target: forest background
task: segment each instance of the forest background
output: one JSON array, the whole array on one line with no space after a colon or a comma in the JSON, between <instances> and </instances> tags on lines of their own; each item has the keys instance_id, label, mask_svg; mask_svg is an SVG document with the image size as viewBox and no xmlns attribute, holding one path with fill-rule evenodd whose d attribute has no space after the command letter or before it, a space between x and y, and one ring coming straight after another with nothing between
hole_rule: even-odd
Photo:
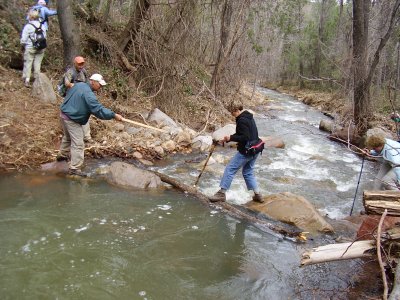
<instances>
[{"instance_id":1,"label":"forest background","mask_svg":"<svg viewBox=\"0 0 400 300\"><path fill-rule=\"evenodd\" d=\"M327 92L332 96L322 104L322 109L337 112L337 119L342 125L355 127L355 135L361 135L379 121L379 114L386 115L398 108L400 68L399 60L400 52L400 0L369 1L357 0L250 0L237 1L231 0L88 0L84 1L50 0L49 7L58 10L58 17L51 17L47 48L42 68L55 85L75 55L87 57L89 71L103 74L109 84L101 93L102 102L123 115L141 121L143 109L159 108L174 119L196 130L212 130L227 119L220 116L227 115L226 108L233 100L237 100L243 87L250 84L254 89L256 85L287 90L294 87L300 90L311 89L318 92ZM27 11L36 2L13 0L0 3L0 93L1 121L0 148L2 169L14 169L54 159L53 149L59 137L57 110L33 99L22 85L21 75L22 61L19 39ZM310 104L320 104L317 96Z\"/></svg>"}]
</instances>

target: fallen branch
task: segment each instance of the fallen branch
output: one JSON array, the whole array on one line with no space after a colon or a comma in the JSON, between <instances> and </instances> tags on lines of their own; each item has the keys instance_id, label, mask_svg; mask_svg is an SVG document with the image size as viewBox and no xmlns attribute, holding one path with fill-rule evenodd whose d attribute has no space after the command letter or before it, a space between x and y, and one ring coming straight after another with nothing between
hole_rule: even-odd
<instances>
[{"instance_id":1,"label":"fallen branch","mask_svg":"<svg viewBox=\"0 0 400 300\"><path fill-rule=\"evenodd\" d=\"M369 240L364 241L360 241L347 243L333 244L317 247L307 251L302 254L301 266L303 266L325 262L358 258L363 257L371 256L371 254L367 251L375 248L375 241Z\"/></svg>"},{"instance_id":2,"label":"fallen branch","mask_svg":"<svg viewBox=\"0 0 400 300\"><path fill-rule=\"evenodd\" d=\"M377 232L376 244L377 250L377 255L379 264L381 271L384 288L383 299L387 300L388 294L388 288L386 275L385 270L382 259L381 250L381 234L383 222L387 214L387 210L386 208L380 219Z\"/></svg>"}]
</instances>

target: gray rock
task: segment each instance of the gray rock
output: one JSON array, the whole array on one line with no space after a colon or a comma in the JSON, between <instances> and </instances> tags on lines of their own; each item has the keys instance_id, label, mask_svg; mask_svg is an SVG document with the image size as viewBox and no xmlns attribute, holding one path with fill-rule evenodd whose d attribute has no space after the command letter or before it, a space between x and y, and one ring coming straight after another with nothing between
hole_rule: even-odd
<instances>
[{"instance_id":1,"label":"gray rock","mask_svg":"<svg viewBox=\"0 0 400 300\"><path fill-rule=\"evenodd\" d=\"M32 96L44 102L46 102L56 104L57 102L57 98L52 85L49 79L44 73L40 73L38 78L36 78L33 84L32 89Z\"/></svg>"},{"instance_id":2,"label":"gray rock","mask_svg":"<svg viewBox=\"0 0 400 300\"><path fill-rule=\"evenodd\" d=\"M107 180L110 183L118 186L134 188L142 189L153 188L159 188L162 184L161 179L153 173L145 170L142 170L130 164L122 162L113 162L110 166L110 171Z\"/></svg>"},{"instance_id":3,"label":"gray rock","mask_svg":"<svg viewBox=\"0 0 400 300\"><path fill-rule=\"evenodd\" d=\"M173 127L178 127L178 126L175 121L163 112L157 108L155 108L150 114L148 118L148 121L155 121L157 124L162 125Z\"/></svg>"}]
</instances>

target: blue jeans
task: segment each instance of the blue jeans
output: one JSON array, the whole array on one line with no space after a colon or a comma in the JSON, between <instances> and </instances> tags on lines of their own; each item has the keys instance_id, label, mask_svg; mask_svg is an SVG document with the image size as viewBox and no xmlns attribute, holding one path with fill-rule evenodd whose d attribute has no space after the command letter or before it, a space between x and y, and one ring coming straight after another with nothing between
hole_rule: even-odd
<instances>
[{"instance_id":1,"label":"blue jeans","mask_svg":"<svg viewBox=\"0 0 400 300\"><path fill-rule=\"evenodd\" d=\"M226 167L222 178L220 184L220 188L227 190L229 189L232 181L235 175L240 168L242 168L242 174L246 184L248 190L258 191L258 187L256 179L254 175L254 166L259 154L257 154L254 156L246 156L238 152L237 152L230 161Z\"/></svg>"}]
</instances>

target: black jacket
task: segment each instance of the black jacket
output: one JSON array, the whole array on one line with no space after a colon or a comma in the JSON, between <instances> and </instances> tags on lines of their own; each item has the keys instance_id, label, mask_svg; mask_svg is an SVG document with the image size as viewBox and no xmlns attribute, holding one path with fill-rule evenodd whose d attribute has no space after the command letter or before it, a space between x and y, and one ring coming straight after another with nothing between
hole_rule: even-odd
<instances>
[{"instance_id":1,"label":"black jacket","mask_svg":"<svg viewBox=\"0 0 400 300\"><path fill-rule=\"evenodd\" d=\"M243 111L236 119L236 133L230 136L230 141L239 143L237 149L241 154L245 154L245 146L248 141L258 140L258 130L253 117L251 113L247 111Z\"/></svg>"}]
</instances>

